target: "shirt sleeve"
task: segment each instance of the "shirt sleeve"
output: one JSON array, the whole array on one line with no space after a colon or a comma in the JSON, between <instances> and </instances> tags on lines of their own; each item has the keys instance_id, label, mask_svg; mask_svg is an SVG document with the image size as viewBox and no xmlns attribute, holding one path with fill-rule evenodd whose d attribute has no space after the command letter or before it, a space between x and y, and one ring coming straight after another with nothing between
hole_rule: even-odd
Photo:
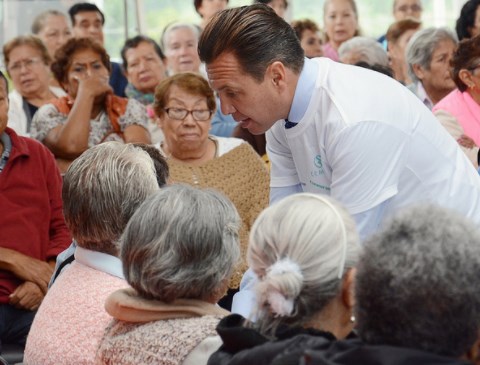
<instances>
[{"instance_id":1,"label":"shirt sleeve","mask_svg":"<svg viewBox=\"0 0 480 365\"><path fill-rule=\"evenodd\" d=\"M369 121L356 124L342 131L329 149L328 156L332 171L331 196L340 201L351 214L355 215L369 210L394 196L398 193L398 184L409 154L409 146L410 136L404 131L392 125Z\"/></svg>"},{"instance_id":2,"label":"shirt sleeve","mask_svg":"<svg viewBox=\"0 0 480 365\"><path fill-rule=\"evenodd\" d=\"M134 99L129 99L127 105L125 112L123 116L119 118L119 122L121 130L124 131L128 127L132 125L138 125L143 127L148 130L148 115L146 107L136 100Z\"/></svg>"},{"instance_id":3,"label":"shirt sleeve","mask_svg":"<svg viewBox=\"0 0 480 365\"><path fill-rule=\"evenodd\" d=\"M71 235L66 225L63 213L62 192L62 179L59 171L53 156L45 147L45 157L47 160L45 164L46 168L45 172L47 181L47 186L49 194L50 206L50 224L49 229L50 243L46 255L48 260L54 258L71 244Z\"/></svg>"},{"instance_id":4,"label":"shirt sleeve","mask_svg":"<svg viewBox=\"0 0 480 365\"><path fill-rule=\"evenodd\" d=\"M290 149L288 145L283 127L280 123L276 123L266 134L267 146L267 153L270 161L271 171L271 177L270 184L271 188L293 186L300 183L295 165Z\"/></svg>"},{"instance_id":5,"label":"shirt sleeve","mask_svg":"<svg viewBox=\"0 0 480 365\"><path fill-rule=\"evenodd\" d=\"M36 139L42 142L46 137L49 132L54 128L65 123L67 119L67 115L60 113L53 104L46 104L39 108L32 119L31 132L30 134L32 138Z\"/></svg>"},{"instance_id":6,"label":"shirt sleeve","mask_svg":"<svg viewBox=\"0 0 480 365\"><path fill-rule=\"evenodd\" d=\"M270 188L270 205L273 204L290 195L303 192L303 190L301 184L297 184L297 185L288 186L284 187L276 187Z\"/></svg>"}]
</instances>

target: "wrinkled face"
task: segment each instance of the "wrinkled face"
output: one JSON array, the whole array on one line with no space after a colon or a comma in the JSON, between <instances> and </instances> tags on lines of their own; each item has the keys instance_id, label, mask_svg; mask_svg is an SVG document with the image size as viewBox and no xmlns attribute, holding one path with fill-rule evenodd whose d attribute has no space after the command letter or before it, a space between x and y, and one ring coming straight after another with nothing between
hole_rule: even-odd
<instances>
[{"instance_id":1,"label":"wrinkled face","mask_svg":"<svg viewBox=\"0 0 480 365\"><path fill-rule=\"evenodd\" d=\"M283 18L284 18L286 9L286 5L284 0L273 0L268 3L268 4L275 12L277 15Z\"/></svg>"},{"instance_id":2,"label":"wrinkled face","mask_svg":"<svg viewBox=\"0 0 480 365\"><path fill-rule=\"evenodd\" d=\"M388 43L389 55L392 61L400 63L405 63L405 55L406 47L408 43L411 38L419 29L411 29L404 32L398 39L396 43L390 42Z\"/></svg>"},{"instance_id":3,"label":"wrinkled face","mask_svg":"<svg viewBox=\"0 0 480 365\"><path fill-rule=\"evenodd\" d=\"M201 14L202 18L206 20L208 20L212 18L216 13L226 9L228 2L227 0L203 0L201 5L198 9L199 14Z\"/></svg>"},{"instance_id":4,"label":"wrinkled face","mask_svg":"<svg viewBox=\"0 0 480 365\"><path fill-rule=\"evenodd\" d=\"M186 27L182 27L169 31L165 40L165 53L167 60L168 69L171 74L190 71L191 72L199 72L199 68L201 63L197 50L198 42L197 36L192 29Z\"/></svg>"},{"instance_id":5,"label":"wrinkled face","mask_svg":"<svg viewBox=\"0 0 480 365\"><path fill-rule=\"evenodd\" d=\"M184 152L189 151L195 151L203 147L207 140L211 124L211 114L209 119L205 121L196 121L191 112L182 120L171 118L166 112L159 119L158 123L164 134L165 140L171 150L179 150ZM204 95L196 95L189 93L176 85L172 85L168 92L168 98L165 104L165 109L185 109L190 111L197 110L208 110L207 99Z\"/></svg>"},{"instance_id":6,"label":"wrinkled face","mask_svg":"<svg viewBox=\"0 0 480 365\"><path fill-rule=\"evenodd\" d=\"M153 45L147 42L142 42L135 48L131 48L126 51L125 56L128 67L126 71L127 77L130 83L138 90L143 93L153 93L155 88L166 76L166 69L163 61L157 53L156 53Z\"/></svg>"},{"instance_id":7,"label":"wrinkled face","mask_svg":"<svg viewBox=\"0 0 480 365\"><path fill-rule=\"evenodd\" d=\"M349 1L347 0L330 0L325 10L324 18L325 32L327 33L329 40L333 45L333 46L338 48L344 41L348 40L354 36L358 28L357 17Z\"/></svg>"},{"instance_id":8,"label":"wrinkled face","mask_svg":"<svg viewBox=\"0 0 480 365\"><path fill-rule=\"evenodd\" d=\"M433 53L429 71L422 68L422 69L417 77L421 80L425 88L430 87L428 88L434 89L440 92L448 93L456 87L450 75L450 61L456 48L455 43L450 40L442 40L437 46L437 47Z\"/></svg>"},{"instance_id":9,"label":"wrinkled face","mask_svg":"<svg viewBox=\"0 0 480 365\"><path fill-rule=\"evenodd\" d=\"M46 18L44 26L38 34L39 38L43 41L48 50L51 57L54 58L55 51L59 48L64 44L73 36L66 18L64 16L56 15L51 15Z\"/></svg>"},{"instance_id":10,"label":"wrinkled face","mask_svg":"<svg viewBox=\"0 0 480 365\"><path fill-rule=\"evenodd\" d=\"M0 79L0 135L3 133L7 125L8 117L8 94L5 81L2 77L2 79Z\"/></svg>"},{"instance_id":11,"label":"wrinkled face","mask_svg":"<svg viewBox=\"0 0 480 365\"><path fill-rule=\"evenodd\" d=\"M469 32L472 38L473 37L477 35L480 34L480 6L478 6L475 13L474 23L473 27L469 29Z\"/></svg>"},{"instance_id":12,"label":"wrinkled face","mask_svg":"<svg viewBox=\"0 0 480 365\"><path fill-rule=\"evenodd\" d=\"M322 45L322 40L318 32L315 32L309 29L303 31L301 39L301 46L304 50L306 57L310 58L319 57L323 56Z\"/></svg>"},{"instance_id":13,"label":"wrinkled face","mask_svg":"<svg viewBox=\"0 0 480 365\"><path fill-rule=\"evenodd\" d=\"M104 40L102 19L101 14L96 11L84 11L76 14L74 18L75 19L74 24L72 30L75 38L90 38L98 42L103 45Z\"/></svg>"},{"instance_id":14,"label":"wrinkled face","mask_svg":"<svg viewBox=\"0 0 480 365\"><path fill-rule=\"evenodd\" d=\"M422 19L421 18L422 12L422 5L421 0L395 0L393 14L396 21L402 20L408 17L412 17L418 20Z\"/></svg>"},{"instance_id":15,"label":"wrinkled face","mask_svg":"<svg viewBox=\"0 0 480 365\"><path fill-rule=\"evenodd\" d=\"M13 49L10 53L10 59L7 68L12 79L15 88L23 97L28 98L33 97L44 90L48 86L50 79L50 71L48 66L42 58L40 50L27 45L22 45Z\"/></svg>"},{"instance_id":16,"label":"wrinkled face","mask_svg":"<svg viewBox=\"0 0 480 365\"><path fill-rule=\"evenodd\" d=\"M207 65L207 71L209 80L212 87L218 94L220 98L222 113L231 115L242 127L247 129L254 134L260 134L266 131L278 120L283 117L279 114L278 106L274 103L279 99L273 89L273 83L266 78L260 82L255 79L251 76L241 71L242 68L233 54L229 53L223 53L213 62Z\"/></svg>"},{"instance_id":17,"label":"wrinkled face","mask_svg":"<svg viewBox=\"0 0 480 365\"><path fill-rule=\"evenodd\" d=\"M100 55L91 49L84 49L76 52L72 55L71 62L67 71L67 78L65 88L70 96L74 99L77 95L79 83L84 78L93 76L108 84L109 76L108 70L102 62Z\"/></svg>"}]
</instances>

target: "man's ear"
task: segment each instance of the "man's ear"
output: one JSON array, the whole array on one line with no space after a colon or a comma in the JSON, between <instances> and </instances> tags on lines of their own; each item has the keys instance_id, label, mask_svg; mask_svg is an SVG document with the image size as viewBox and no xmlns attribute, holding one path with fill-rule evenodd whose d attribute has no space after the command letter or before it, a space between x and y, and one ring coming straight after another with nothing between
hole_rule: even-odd
<instances>
[{"instance_id":1,"label":"man's ear","mask_svg":"<svg viewBox=\"0 0 480 365\"><path fill-rule=\"evenodd\" d=\"M269 82L272 82L274 87L281 91L287 87L286 76L286 68L283 63L279 61L276 61L268 66L265 76Z\"/></svg>"}]
</instances>

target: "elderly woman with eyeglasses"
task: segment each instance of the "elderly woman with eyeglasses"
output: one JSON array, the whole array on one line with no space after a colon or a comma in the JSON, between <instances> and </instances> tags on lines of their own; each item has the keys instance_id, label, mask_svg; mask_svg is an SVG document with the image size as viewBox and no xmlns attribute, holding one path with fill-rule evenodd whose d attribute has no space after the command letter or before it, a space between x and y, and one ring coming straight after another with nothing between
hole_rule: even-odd
<instances>
[{"instance_id":1,"label":"elderly woman with eyeglasses","mask_svg":"<svg viewBox=\"0 0 480 365\"><path fill-rule=\"evenodd\" d=\"M479 162L480 130L480 35L461 42L451 61L452 71L452 76L457 88L437 103L433 109L433 112L447 130L458 142L475 167L478 168Z\"/></svg>"},{"instance_id":2,"label":"elderly woman with eyeglasses","mask_svg":"<svg viewBox=\"0 0 480 365\"><path fill-rule=\"evenodd\" d=\"M55 154L60 171L65 172L71 162L89 148L105 141L116 141L126 143L150 143L150 135L148 131L148 119L145 107L135 100L115 96L108 82L111 69L109 57L104 48L96 41L86 38L73 38L56 51L56 60L52 65L52 70L56 79L66 91L68 95L43 106L38 111L33 119L31 135L46 145Z\"/></svg>"},{"instance_id":3,"label":"elderly woman with eyeglasses","mask_svg":"<svg viewBox=\"0 0 480 365\"><path fill-rule=\"evenodd\" d=\"M51 86L50 64L51 60L48 50L39 38L30 35L16 37L5 44L3 48L4 62L8 73L12 80L15 89L9 95L9 103L8 126L15 130L16 133L23 136L30 136L31 127L33 116L40 107L52 100L66 95L65 91L59 87Z\"/></svg>"},{"instance_id":4,"label":"elderly woman with eyeglasses","mask_svg":"<svg viewBox=\"0 0 480 365\"><path fill-rule=\"evenodd\" d=\"M156 88L154 108L157 116L159 125L164 134L164 140L159 147L166 157L170 168L170 177L173 182L181 182L196 186L214 188L220 190L232 200L238 210L243 222L240 233L241 250L245 258L249 230L257 216L268 204L269 184L269 175L266 165L251 147L241 139L209 136L212 116L216 108L214 92L203 77L194 73L179 73L162 81ZM230 283L230 288L237 289L243 273L246 268L244 261L235 272Z\"/></svg>"}]
</instances>

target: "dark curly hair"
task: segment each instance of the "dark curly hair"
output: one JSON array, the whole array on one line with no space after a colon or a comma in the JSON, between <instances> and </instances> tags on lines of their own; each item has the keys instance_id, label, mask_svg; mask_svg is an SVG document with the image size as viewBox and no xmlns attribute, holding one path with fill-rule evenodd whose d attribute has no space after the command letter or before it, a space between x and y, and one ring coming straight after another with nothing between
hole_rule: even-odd
<instances>
[{"instance_id":1,"label":"dark curly hair","mask_svg":"<svg viewBox=\"0 0 480 365\"><path fill-rule=\"evenodd\" d=\"M111 72L110 58L103 46L97 42L89 38L72 38L55 52L55 61L52 63L51 68L53 74L56 80L62 85L67 79L68 70L71 64L71 60L74 53L81 50L86 50L90 49L99 55L104 66L108 69L109 73Z\"/></svg>"},{"instance_id":2,"label":"dark curly hair","mask_svg":"<svg viewBox=\"0 0 480 365\"><path fill-rule=\"evenodd\" d=\"M480 35L475 36L475 37L461 41L458 46L450 62L452 67L452 78L459 90L463 92L469 87L460 79L459 74L462 69L471 70L471 71L480 65Z\"/></svg>"},{"instance_id":3,"label":"dark curly hair","mask_svg":"<svg viewBox=\"0 0 480 365\"><path fill-rule=\"evenodd\" d=\"M480 6L480 0L468 0L464 5L461 10L459 18L457 19L455 28L458 38L460 41L467 38L471 38L472 34L470 33L470 29L474 26L477 8Z\"/></svg>"}]
</instances>

